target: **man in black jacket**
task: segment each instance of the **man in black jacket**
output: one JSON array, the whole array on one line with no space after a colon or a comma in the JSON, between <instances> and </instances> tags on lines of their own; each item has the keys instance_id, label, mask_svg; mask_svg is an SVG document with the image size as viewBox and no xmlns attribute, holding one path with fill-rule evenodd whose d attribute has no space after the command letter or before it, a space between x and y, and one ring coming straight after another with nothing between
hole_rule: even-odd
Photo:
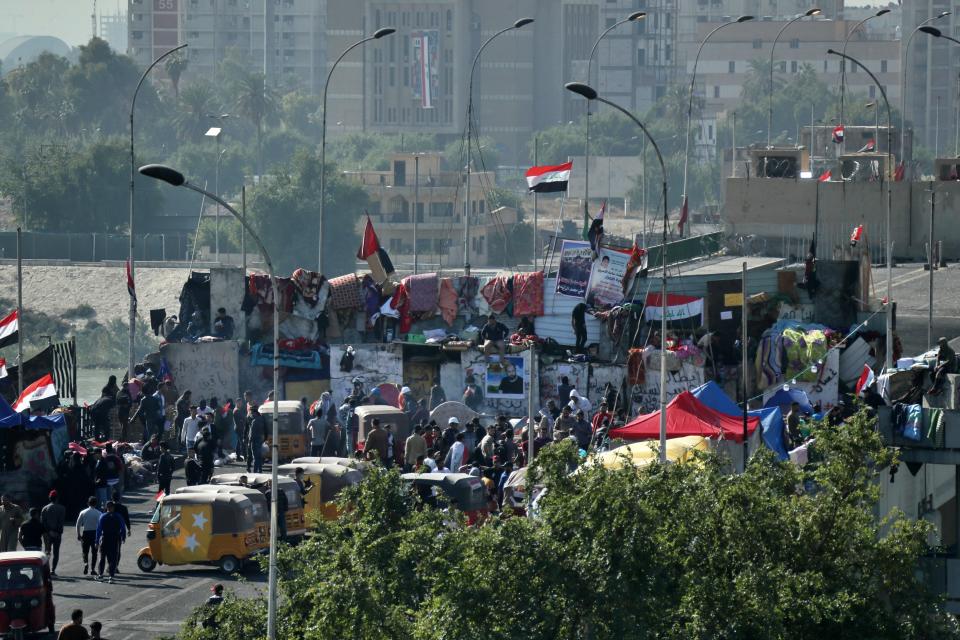
<instances>
[{"instance_id":1,"label":"man in black jacket","mask_svg":"<svg viewBox=\"0 0 960 640\"><path fill-rule=\"evenodd\" d=\"M166 496L171 493L170 487L174 470L174 461L173 457L169 452L169 446L167 442L160 443L161 454L157 461L156 471L158 482L158 490L163 491Z\"/></svg>"},{"instance_id":2,"label":"man in black jacket","mask_svg":"<svg viewBox=\"0 0 960 640\"><path fill-rule=\"evenodd\" d=\"M195 450L190 449L187 454L187 458L185 462L185 470L186 486L192 486L202 484L202 469L199 462L197 460Z\"/></svg>"},{"instance_id":3,"label":"man in black jacket","mask_svg":"<svg viewBox=\"0 0 960 640\"><path fill-rule=\"evenodd\" d=\"M197 445L197 453L201 468L201 484L208 483L213 474L214 468L214 459L216 451L216 442L211 432L210 426L204 426L201 432L201 438Z\"/></svg>"},{"instance_id":4,"label":"man in black jacket","mask_svg":"<svg viewBox=\"0 0 960 640\"><path fill-rule=\"evenodd\" d=\"M126 534L128 535L132 532L132 527L128 508L120 502L121 497L119 492L114 491L112 495L114 504L114 511L123 521L126 528ZM119 562L121 553L121 547L117 547L117 566L119 567ZM119 568L115 570L119 573Z\"/></svg>"}]
</instances>

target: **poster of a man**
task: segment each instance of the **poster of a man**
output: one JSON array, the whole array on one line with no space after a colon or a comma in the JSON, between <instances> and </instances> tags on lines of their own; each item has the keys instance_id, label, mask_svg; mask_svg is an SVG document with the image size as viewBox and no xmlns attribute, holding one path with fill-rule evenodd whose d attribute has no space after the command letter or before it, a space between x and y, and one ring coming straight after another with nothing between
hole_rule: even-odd
<instances>
[{"instance_id":1,"label":"poster of a man","mask_svg":"<svg viewBox=\"0 0 960 640\"><path fill-rule=\"evenodd\" d=\"M622 282L630 256L629 252L606 248L601 248L597 259L593 263L587 290L586 302L590 307L607 308L616 305L623 300Z\"/></svg>"},{"instance_id":2,"label":"poster of a man","mask_svg":"<svg viewBox=\"0 0 960 640\"><path fill-rule=\"evenodd\" d=\"M505 399L524 399L525 379L526 374L522 357L516 356L504 356L497 362L492 362L487 366L485 386L487 397Z\"/></svg>"},{"instance_id":3,"label":"poster of a man","mask_svg":"<svg viewBox=\"0 0 960 640\"><path fill-rule=\"evenodd\" d=\"M562 295L582 299L586 294L593 263L591 250L588 242L564 240L560 254L556 292Z\"/></svg>"}]
</instances>

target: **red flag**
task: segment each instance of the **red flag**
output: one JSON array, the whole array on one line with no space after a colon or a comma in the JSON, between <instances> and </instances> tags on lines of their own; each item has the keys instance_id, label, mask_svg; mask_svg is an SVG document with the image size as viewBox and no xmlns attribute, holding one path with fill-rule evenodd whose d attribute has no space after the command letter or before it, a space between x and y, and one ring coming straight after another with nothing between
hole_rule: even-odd
<instances>
[{"instance_id":1,"label":"red flag","mask_svg":"<svg viewBox=\"0 0 960 640\"><path fill-rule=\"evenodd\" d=\"M625 272L621 282L623 294L627 295L630 284L636 272L642 269L646 266L646 251L638 246L634 242Z\"/></svg>"},{"instance_id":2,"label":"red flag","mask_svg":"<svg viewBox=\"0 0 960 640\"><path fill-rule=\"evenodd\" d=\"M839 144L843 142L844 138L844 129L843 125L837 125L833 130L832 136L834 144Z\"/></svg>"},{"instance_id":3,"label":"red flag","mask_svg":"<svg viewBox=\"0 0 960 640\"><path fill-rule=\"evenodd\" d=\"M126 271L127 285L128 293L133 300L133 301L136 306L137 299L135 287L135 283L130 261L129 258L126 262Z\"/></svg>"},{"instance_id":4,"label":"red flag","mask_svg":"<svg viewBox=\"0 0 960 640\"><path fill-rule=\"evenodd\" d=\"M165 496L165 492L163 490L159 490L155 496L155 501L159 501L161 498Z\"/></svg>"},{"instance_id":5,"label":"red flag","mask_svg":"<svg viewBox=\"0 0 960 640\"><path fill-rule=\"evenodd\" d=\"M368 214L365 226L361 245L357 253L357 258L361 260L365 260L372 255L378 252L381 249L378 238L374 230L371 219Z\"/></svg>"},{"instance_id":6,"label":"red flag","mask_svg":"<svg viewBox=\"0 0 960 640\"><path fill-rule=\"evenodd\" d=\"M862 372L855 387L855 392L857 396L860 396L862 390L869 387L875 380L875 375L869 365L865 364Z\"/></svg>"},{"instance_id":7,"label":"red flag","mask_svg":"<svg viewBox=\"0 0 960 640\"><path fill-rule=\"evenodd\" d=\"M827 182L831 180L832 174L831 170L827 169L818 179L818 182Z\"/></svg>"},{"instance_id":8,"label":"red flag","mask_svg":"<svg viewBox=\"0 0 960 640\"><path fill-rule=\"evenodd\" d=\"M894 174L894 181L898 182L903 180L905 176L905 166L903 162L902 162L897 165Z\"/></svg>"},{"instance_id":9,"label":"red flag","mask_svg":"<svg viewBox=\"0 0 960 640\"><path fill-rule=\"evenodd\" d=\"M870 139L864 146L858 150L858 153L871 152L875 152L876 148L875 140Z\"/></svg>"},{"instance_id":10,"label":"red flag","mask_svg":"<svg viewBox=\"0 0 960 640\"><path fill-rule=\"evenodd\" d=\"M851 234L850 239L850 246L855 247L862 237L863 231L863 225L858 225Z\"/></svg>"},{"instance_id":11,"label":"red flag","mask_svg":"<svg viewBox=\"0 0 960 640\"><path fill-rule=\"evenodd\" d=\"M684 195L683 203L682 207L679 221L678 225L678 229L681 237L683 234L684 227L688 220L688 199L686 195Z\"/></svg>"}]
</instances>

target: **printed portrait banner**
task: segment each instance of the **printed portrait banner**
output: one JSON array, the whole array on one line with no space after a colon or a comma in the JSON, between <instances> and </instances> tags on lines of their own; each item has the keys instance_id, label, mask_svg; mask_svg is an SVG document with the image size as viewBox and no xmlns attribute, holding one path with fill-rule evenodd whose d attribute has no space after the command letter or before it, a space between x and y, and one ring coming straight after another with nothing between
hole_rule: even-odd
<instances>
[{"instance_id":1,"label":"printed portrait banner","mask_svg":"<svg viewBox=\"0 0 960 640\"><path fill-rule=\"evenodd\" d=\"M597 258L593 261L586 299L588 305L596 307L609 307L619 304L623 299L623 281L630 258L630 251L623 251L607 248L600 248Z\"/></svg>"},{"instance_id":2,"label":"printed portrait banner","mask_svg":"<svg viewBox=\"0 0 960 640\"><path fill-rule=\"evenodd\" d=\"M438 51L439 34L437 30L426 30L413 33L411 39L413 50L413 59L414 67L411 75L413 94L419 99L421 108L426 109L434 109L434 96L436 95L439 76Z\"/></svg>"},{"instance_id":3,"label":"printed portrait banner","mask_svg":"<svg viewBox=\"0 0 960 640\"><path fill-rule=\"evenodd\" d=\"M582 299L586 297L593 264L592 253L589 242L564 240L561 247L560 257L557 278L557 293L565 296Z\"/></svg>"},{"instance_id":4,"label":"printed portrait banner","mask_svg":"<svg viewBox=\"0 0 960 640\"><path fill-rule=\"evenodd\" d=\"M524 367L524 361L522 356L503 356L496 360L491 360L486 368L485 377L485 390L488 398L511 399L524 399L527 373Z\"/></svg>"}]
</instances>

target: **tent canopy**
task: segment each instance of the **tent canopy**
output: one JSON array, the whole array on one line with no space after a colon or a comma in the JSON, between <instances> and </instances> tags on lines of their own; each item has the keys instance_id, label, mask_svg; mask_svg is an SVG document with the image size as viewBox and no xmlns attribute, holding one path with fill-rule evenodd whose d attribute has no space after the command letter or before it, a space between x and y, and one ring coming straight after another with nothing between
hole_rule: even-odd
<instances>
[{"instance_id":1,"label":"tent canopy","mask_svg":"<svg viewBox=\"0 0 960 640\"><path fill-rule=\"evenodd\" d=\"M666 427L668 439L694 435L710 438L720 438L742 443L744 439L742 419L738 419L711 408L696 398L688 391L683 391L667 405ZM633 441L659 438L659 429L660 411L639 416L624 426L610 431L609 437ZM749 417L747 421L748 436L756 430L761 421L756 417Z\"/></svg>"},{"instance_id":2,"label":"tent canopy","mask_svg":"<svg viewBox=\"0 0 960 640\"><path fill-rule=\"evenodd\" d=\"M765 407L779 407L790 406L793 402L797 402L804 413L813 414L813 409L806 392L800 389L791 387L785 390L781 387L778 391L771 396L764 404Z\"/></svg>"},{"instance_id":3,"label":"tent canopy","mask_svg":"<svg viewBox=\"0 0 960 640\"><path fill-rule=\"evenodd\" d=\"M646 466L658 460L659 443L655 441L646 441L625 445L602 453L587 461L581 468L594 464L599 464L608 469L614 470L623 468L628 462L638 467ZM685 462L693 458L693 451L709 451L709 444L707 439L701 436L687 436L667 440L666 455L668 461L678 463Z\"/></svg>"},{"instance_id":4,"label":"tent canopy","mask_svg":"<svg viewBox=\"0 0 960 640\"><path fill-rule=\"evenodd\" d=\"M61 414L54 415L43 417L28 417L20 413L16 413L4 398L0 395L0 429L4 428L21 427L32 429L41 429L52 430L57 428L66 427L65 417Z\"/></svg>"},{"instance_id":5,"label":"tent canopy","mask_svg":"<svg viewBox=\"0 0 960 640\"><path fill-rule=\"evenodd\" d=\"M760 409L748 411L748 416L758 417L761 422L763 442L784 461L788 456L783 439L783 430L784 426L782 414L779 407L768 407ZM742 417L742 408L735 403L722 389L717 383L711 380L692 390L692 394L702 403L720 412L733 417Z\"/></svg>"}]
</instances>

